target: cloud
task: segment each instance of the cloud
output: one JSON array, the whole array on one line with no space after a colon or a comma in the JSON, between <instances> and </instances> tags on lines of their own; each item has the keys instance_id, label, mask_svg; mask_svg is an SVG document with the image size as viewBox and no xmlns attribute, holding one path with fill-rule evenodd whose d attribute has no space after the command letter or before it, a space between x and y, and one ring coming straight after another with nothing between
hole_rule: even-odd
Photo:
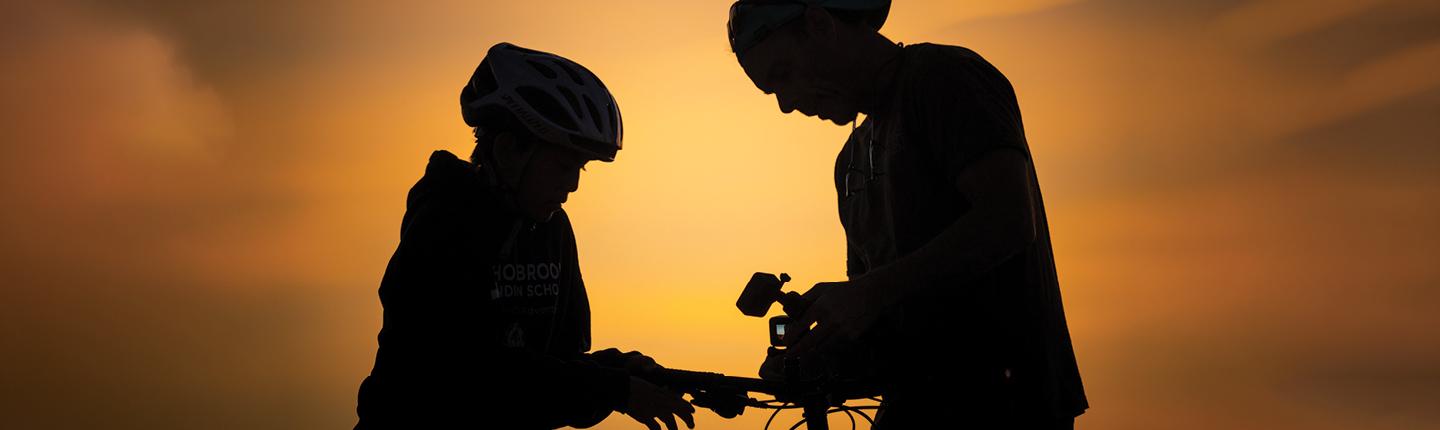
<instances>
[{"instance_id":1,"label":"cloud","mask_svg":"<svg viewBox=\"0 0 1440 430\"><path fill-rule=\"evenodd\" d=\"M9 48L4 59L12 74L4 83L8 96L3 108L7 114L20 119L13 124L18 128L8 130L11 145L37 145L36 140L75 152L105 150L143 158L200 157L229 132L224 107L212 87L196 80L187 65L178 60L173 42L153 32L103 21L87 12L63 3L18 5L8 19L26 23L10 29L23 42Z\"/></svg>"},{"instance_id":2,"label":"cloud","mask_svg":"<svg viewBox=\"0 0 1440 430\"><path fill-rule=\"evenodd\" d=\"M1272 16L1287 6L1273 2L1231 2L1225 7L1212 2L1152 3L1142 5L1113 0L1080 2L1031 14L960 23L929 37L976 48L1008 73L1022 100L1032 142L1068 173L1089 172L1074 192L1115 191L1209 183L1263 172L1231 170L1257 168L1249 160L1270 158L1267 152L1295 136L1418 97L1432 97L1440 78L1419 71L1436 68L1440 32L1427 24L1440 17L1440 9L1411 1L1388 1L1364 8L1342 6L1316 11L1299 11L1309 6L1292 5L1300 24L1275 23L1289 29L1274 37L1226 37L1227 32L1258 25L1250 15Z\"/></svg>"},{"instance_id":3,"label":"cloud","mask_svg":"<svg viewBox=\"0 0 1440 430\"><path fill-rule=\"evenodd\" d=\"M1312 1L1301 7L1283 0L1263 0L1249 2L1233 8L1222 15L1216 22L1220 34L1242 44L1267 46L1280 40L1313 31L1345 20L1380 4L1383 0L1362 0Z\"/></svg>"},{"instance_id":4,"label":"cloud","mask_svg":"<svg viewBox=\"0 0 1440 430\"><path fill-rule=\"evenodd\" d=\"M303 338L313 342L327 317L317 299L287 285L254 285L255 277L195 272L182 263L195 254L223 254L227 244L212 242L218 230L264 214L273 205L241 189L241 176L226 168L235 148L232 114L223 97L178 55L176 42L151 29L110 19L88 8L65 2L5 2L0 33L7 41L0 58L7 77L0 81L0 116L5 118L0 137L0 270L6 298L0 308L0 341L7 349L0 361L0 409L7 428L205 428L227 423L250 429L305 423L307 400L296 394L306 390L300 379L326 373L306 360Z\"/></svg>"},{"instance_id":5,"label":"cloud","mask_svg":"<svg viewBox=\"0 0 1440 430\"><path fill-rule=\"evenodd\" d=\"M3 60L8 74L0 87L7 95L0 111L10 122L3 131L4 170L6 199L37 207L38 215L59 215L148 200L201 192L187 184L171 182L171 175L199 173L198 168L214 164L231 127L223 103L212 88L194 79L186 65L177 60L171 42L143 29L112 25L63 3L21 4L6 18L26 23L10 29L23 42L9 48Z\"/></svg>"},{"instance_id":6,"label":"cloud","mask_svg":"<svg viewBox=\"0 0 1440 430\"><path fill-rule=\"evenodd\" d=\"M1266 45L1252 45L1253 60L1308 75L1324 75L1347 71L1380 57L1440 38L1440 28L1432 24L1440 13L1440 7L1431 2L1413 1L1386 1L1324 26L1290 36ZM1241 40L1233 43L1245 43Z\"/></svg>"}]
</instances>

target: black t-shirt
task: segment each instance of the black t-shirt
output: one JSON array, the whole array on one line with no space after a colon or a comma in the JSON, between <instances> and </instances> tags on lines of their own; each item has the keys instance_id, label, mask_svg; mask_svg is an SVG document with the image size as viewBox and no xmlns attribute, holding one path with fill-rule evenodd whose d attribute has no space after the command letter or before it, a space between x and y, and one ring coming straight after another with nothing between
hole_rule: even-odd
<instances>
[{"instance_id":1,"label":"black t-shirt","mask_svg":"<svg viewBox=\"0 0 1440 430\"><path fill-rule=\"evenodd\" d=\"M1007 78L977 54L962 47L923 44L904 47L891 95L853 132L837 157L835 172L840 217L846 233L848 252L847 273L853 278L915 252L953 224L971 208L965 197L956 189L957 177L970 163L990 151L1018 151L1030 160L1016 97ZM897 311L882 318L877 329L868 335L880 352L885 378L891 382L885 400L919 403L963 399L961 409L980 410L1009 407L1025 413L1071 418L1088 408L1065 321L1045 215L1037 181L1029 194L1036 213L1036 240L1026 249L979 278L943 277L919 296L904 300Z\"/></svg>"}]
</instances>

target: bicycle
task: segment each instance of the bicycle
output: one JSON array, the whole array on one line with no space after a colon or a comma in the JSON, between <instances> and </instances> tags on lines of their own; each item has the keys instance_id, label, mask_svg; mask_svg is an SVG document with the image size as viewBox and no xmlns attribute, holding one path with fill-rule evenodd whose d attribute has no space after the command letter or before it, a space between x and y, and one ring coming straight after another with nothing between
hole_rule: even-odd
<instances>
[{"instance_id":1,"label":"bicycle","mask_svg":"<svg viewBox=\"0 0 1440 430\"><path fill-rule=\"evenodd\" d=\"M785 409L802 409L802 419L789 428L795 430L803 426L810 430L828 430L828 415L845 412L854 430L858 424L854 417L857 413L873 427L875 421L865 410L878 410L879 406L847 406L846 401L864 399L881 402L877 385L861 378L832 375L824 377L802 377L799 360L787 357L783 362L784 380L776 380L729 376L717 373L672 369L662 369L649 377L653 382L691 396L695 405L711 409L726 419L742 414L746 407L774 410L763 428L768 429L777 415ZM807 305L796 292L781 293L782 286L791 280L788 274L775 275L757 272L751 277L736 304L744 315L763 318L773 303L781 303L786 313L769 319L771 346L766 357L775 358L783 354L784 334L792 316L802 316ZM767 394L774 398L759 400L749 397L749 393Z\"/></svg>"},{"instance_id":2,"label":"bicycle","mask_svg":"<svg viewBox=\"0 0 1440 430\"><path fill-rule=\"evenodd\" d=\"M856 413L873 427L874 419L865 410L877 410L879 406L848 406L845 401L865 399L880 402L879 394L868 384L858 381L827 379L799 382L786 382L724 375L717 373L663 368L651 377L652 381L682 393L691 395L694 405L711 409L724 418L732 418L741 414L745 408L768 409L773 410L764 428L768 430L777 415L786 409L802 409L802 419L789 428L795 430L803 426L810 430L828 430L828 415L843 412L849 417L853 429L857 428ZM768 394L774 398L762 400L749 397L749 393Z\"/></svg>"}]
</instances>

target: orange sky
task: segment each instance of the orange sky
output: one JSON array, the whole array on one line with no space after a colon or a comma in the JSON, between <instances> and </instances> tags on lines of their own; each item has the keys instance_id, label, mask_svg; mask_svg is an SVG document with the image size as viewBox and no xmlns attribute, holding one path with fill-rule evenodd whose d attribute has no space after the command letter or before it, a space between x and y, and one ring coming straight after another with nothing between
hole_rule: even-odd
<instances>
[{"instance_id":1,"label":"orange sky","mask_svg":"<svg viewBox=\"0 0 1440 430\"><path fill-rule=\"evenodd\" d=\"M752 375L766 346L762 320L741 316L732 304L751 271L788 271L799 285L843 278L843 246L829 169L848 129L781 112L741 73L723 39L727 1L385 2L332 0L302 4L66 0L0 3L0 63L7 72L0 84L0 265L6 297L0 307L0 426L7 428L343 428L352 425L355 388L371 366L381 310L374 291L396 241L405 194L434 148L468 154L470 140L456 110L456 92L489 46L503 40L564 55L588 66L609 84L625 114L627 138L617 163L591 166L569 204L594 311L595 344L642 350L669 366ZM964 45L988 57L1016 86L1045 196L1070 326L1093 409L1077 421L1079 429L1440 428L1440 358L1440 151L1440 4L1421 0L1136 2L1120 0L897 1L884 33L899 41ZM753 411L731 422L702 411L699 428L760 428L765 418ZM640 428L617 414L598 428Z\"/></svg>"}]
</instances>

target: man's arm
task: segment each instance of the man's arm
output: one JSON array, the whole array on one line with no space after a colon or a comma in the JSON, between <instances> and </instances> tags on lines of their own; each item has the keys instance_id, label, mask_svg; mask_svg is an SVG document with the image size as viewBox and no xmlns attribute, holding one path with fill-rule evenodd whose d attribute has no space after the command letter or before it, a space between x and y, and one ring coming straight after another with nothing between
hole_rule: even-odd
<instances>
[{"instance_id":1,"label":"man's arm","mask_svg":"<svg viewBox=\"0 0 1440 430\"><path fill-rule=\"evenodd\" d=\"M934 285L936 280L958 277L971 278L990 271L1031 244L1036 238L1034 205L1031 199L1030 161L1021 150L1008 147L998 147L985 152L955 175L955 187L971 205L971 209L922 247L887 265L874 268L834 288L821 288L809 310L797 322L796 327L816 326L809 334L797 337L790 354L805 355L816 349L835 345L835 340L852 340L858 338L879 316L906 298Z\"/></svg>"},{"instance_id":2,"label":"man's arm","mask_svg":"<svg viewBox=\"0 0 1440 430\"><path fill-rule=\"evenodd\" d=\"M971 205L971 209L921 248L887 265L872 270L852 281L859 287L877 289L869 294L890 296L886 301L891 303L910 296L944 278L974 278L993 269L1031 244L1036 239L1035 210L1031 197L1032 181L1029 160L1020 150L1002 147L988 151L969 164L955 177L955 187Z\"/></svg>"}]
</instances>

